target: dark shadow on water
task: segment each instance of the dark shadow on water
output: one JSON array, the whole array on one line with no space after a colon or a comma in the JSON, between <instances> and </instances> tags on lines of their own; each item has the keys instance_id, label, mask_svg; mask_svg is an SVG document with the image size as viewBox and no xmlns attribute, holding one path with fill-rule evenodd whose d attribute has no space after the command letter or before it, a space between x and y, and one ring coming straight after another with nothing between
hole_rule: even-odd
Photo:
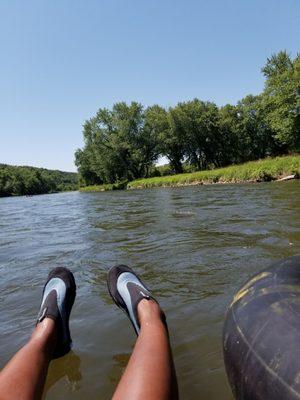
<instances>
[{"instance_id":1,"label":"dark shadow on water","mask_svg":"<svg viewBox=\"0 0 300 400\"><path fill-rule=\"evenodd\" d=\"M108 378L111 383L115 385L118 383L128 363L131 353L121 353L119 354L115 354L113 357L114 364L108 374Z\"/></svg>"},{"instance_id":2,"label":"dark shadow on water","mask_svg":"<svg viewBox=\"0 0 300 400\"><path fill-rule=\"evenodd\" d=\"M44 397L49 389L62 379L64 379L69 390L73 392L80 389L80 382L82 378L80 367L81 362L80 357L76 355L72 350L69 354L59 359L52 361L49 368L44 392Z\"/></svg>"}]
</instances>

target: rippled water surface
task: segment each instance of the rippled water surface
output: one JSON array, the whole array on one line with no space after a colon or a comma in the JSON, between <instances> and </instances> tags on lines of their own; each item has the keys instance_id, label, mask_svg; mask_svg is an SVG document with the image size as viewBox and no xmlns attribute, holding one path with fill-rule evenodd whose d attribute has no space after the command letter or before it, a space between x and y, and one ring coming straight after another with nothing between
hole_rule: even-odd
<instances>
[{"instance_id":1,"label":"rippled water surface","mask_svg":"<svg viewBox=\"0 0 300 400\"><path fill-rule=\"evenodd\" d=\"M253 274L279 258L300 253L300 181L251 185L220 185L165 189L95 193L69 193L39 196L0 199L0 266L1 270L0 313L0 360L2 367L13 354L30 336L39 306L43 284L50 268L59 265L68 267L74 272L78 287L77 296L71 319L71 328L74 344L72 353L51 363L46 386L46 399L109 399L128 361L135 339L132 328L123 313L112 304L106 289L106 273L109 267L117 263L125 263L135 268L158 298L167 315L179 384L181 399L232 399L223 367L221 334L225 310L237 288Z\"/></svg>"}]
</instances>

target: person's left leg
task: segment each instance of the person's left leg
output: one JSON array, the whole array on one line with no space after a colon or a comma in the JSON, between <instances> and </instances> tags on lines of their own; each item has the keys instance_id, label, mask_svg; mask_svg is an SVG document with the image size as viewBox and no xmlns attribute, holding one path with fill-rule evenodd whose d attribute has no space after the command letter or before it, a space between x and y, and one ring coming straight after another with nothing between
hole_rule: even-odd
<instances>
[{"instance_id":1,"label":"person's left leg","mask_svg":"<svg viewBox=\"0 0 300 400\"><path fill-rule=\"evenodd\" d=\"M178 391L176 375L172 355L166 323L164 315L157 302L150 300L142 300L138 303L137 310L140 326L140 330L132 355L117 387L113 396L113 400L135 400L139 399L148 400L178 400Z\"/></svg>"},{"instance_id":2,"label":"person's left leg","mask_svg":"<svg viewBox=\"0 0 300 400\"><path fill-rule=\"evenodd\" d=\"M52 358L56 344L57 330L55 325L55 321L49 318L45 318L41 323L37 325L28 343L16 353L0 373L0 396L1 400L9 399L10 400L18 399L27 400L40 399L42 394L49 364Z\"/></svg>"},{"instance_id":3,"label":"person's left leg","mask_svg":"<svg viewBox=\"0 0 300 400\"><path fill-rule=\"evenodd\" d=\"M124 265L119 265L110 269L108 276L108 289L111 296L115 302L128 316L133 326L138 337L128 364L124 373L117 387L113 396L113 400L137 400L141 399L146 400L178 400L178 389L176 376L170 344L168 331L165 316L158 303L153 297L151 293L132 269Z\"/></svg>"},{"instance_id":4,"label":"person's left leg","mask_svg":"<svg viewBox=\"0 0 300 400\"><path fill-rule=\"evenodd\" d=\"M76 287L73 274L67 268L55 268L50 272L44 288L42 302L38 316L38 321L30 340L24 347L20 349L4 368L0 373L0 399L4 400L8 399L13 400L36 400L41 398L49 364L52 358L58 358L69 352L71 345L71 338L69 328L69 318L76 294Z\"/></svg>"}]
</instances>

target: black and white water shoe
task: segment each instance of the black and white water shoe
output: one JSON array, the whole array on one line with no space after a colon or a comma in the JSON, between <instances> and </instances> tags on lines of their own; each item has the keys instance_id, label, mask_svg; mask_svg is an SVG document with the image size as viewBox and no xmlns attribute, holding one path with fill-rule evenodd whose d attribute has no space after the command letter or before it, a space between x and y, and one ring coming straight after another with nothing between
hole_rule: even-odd
<instances>
[{"instance_id":1,"label":"black and white water shoe","mask_svg":"<svg viewBox=\"0 0 300 400\"><path fill-rule=\"evenodd\" d=\"M61 357L70 351L72 342L69 327L69 319L72 307L73 306L76 294L76 286L74 277L72 273L69 269L62 267L57 267L50 271L43 292L42 304L41 305L37 320L37 324L43 321L44 318L48 317L56 321L58 330L57 339L57 344L54 353L53 358Z\"/></svg>"},{"instance_id":2,"label":"black and white water shoe","mask_svg":"<svg viewBox=\"0 0 300 400\"><path fill-rule=\"evenodd\" d=\"M112 298L117 305L119 307L127 314L134 328L137 335L139 334L140 328L137 311L137 306L142 299L155 300L152 296L150 292L135 273L134 273L132 269L124 265L118 265L111 268L108 273L107 282L109 292Z\"/></svg>"}]
</instances>

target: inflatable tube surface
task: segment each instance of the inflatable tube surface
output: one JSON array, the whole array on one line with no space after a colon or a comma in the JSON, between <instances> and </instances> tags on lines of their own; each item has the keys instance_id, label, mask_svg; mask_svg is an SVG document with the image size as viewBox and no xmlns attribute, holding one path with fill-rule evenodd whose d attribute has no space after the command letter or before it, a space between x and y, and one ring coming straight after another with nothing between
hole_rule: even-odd
<instances>
[{"instance_id":1,"label":"inflatable tube surface","mask_svg":"<svg viewBox=\"0 0 300 400\"><path fill-rule=\"evenodd\" d=\"M236 399L251 400L300 400L300 255L277 262L267 269L253 277L249 282L238 291L228 309L223 334L223 342L224 360L229 381Z\"/></svg>"}]
</instances>

